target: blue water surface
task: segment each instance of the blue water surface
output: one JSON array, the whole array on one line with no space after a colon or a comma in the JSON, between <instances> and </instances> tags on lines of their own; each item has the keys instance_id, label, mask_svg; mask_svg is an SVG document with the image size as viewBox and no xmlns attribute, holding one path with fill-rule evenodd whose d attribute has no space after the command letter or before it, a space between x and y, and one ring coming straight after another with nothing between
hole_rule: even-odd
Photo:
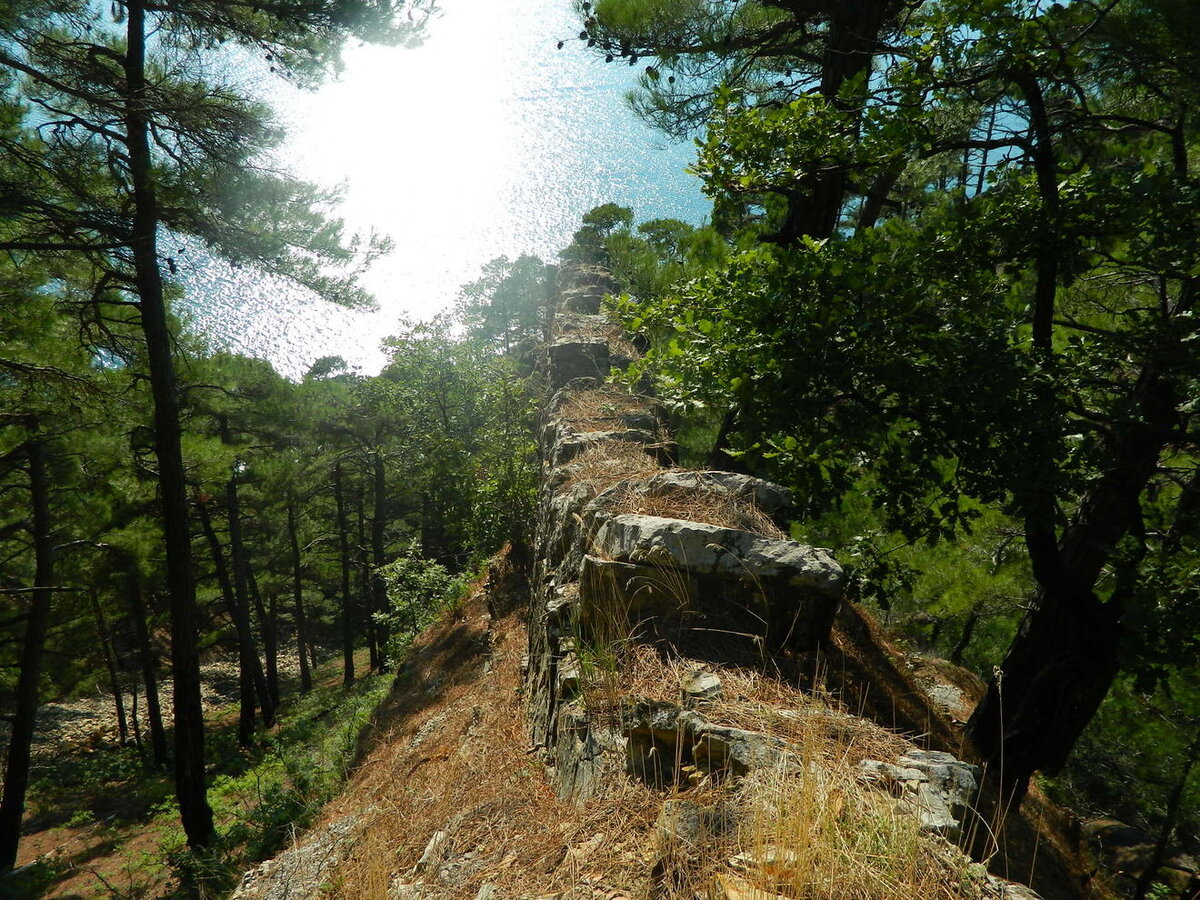
<instances>
[{"instance_id":1,"label":"blue water surface","mask_svg":"<svg viewBox=\"0 0 1200 900\"><path fill-rule=\"evenodd\" d=\"M633 207L639 220L670 216L699 224L709 211L696 178L684 172L695 156L693 144L672 144L636 119L622 101L640 69L620 63L606 64L574 38L581 28L568 0L443 0L423 45L415 48L349 47L343 76L313 92L302 92L251 69L245 81L274 105L291 133L281 158L300 176L323 185L341 185L345 195L337 211L354 231L383 233L395 241L395 251L372 268L363 281L379 300L377 313L349 312L254 271L235 270L195 252L187 254L181 270L187 313L215 344L271 360L282 373L296 378L318 357L337 354L370 374L383 363L379 340L396 331L402 318L428 318L453 306L460 286L478 277L481 265L497 256L532 253L552 262L590 208L609 201Z\"/></svg>"}]
</instances>

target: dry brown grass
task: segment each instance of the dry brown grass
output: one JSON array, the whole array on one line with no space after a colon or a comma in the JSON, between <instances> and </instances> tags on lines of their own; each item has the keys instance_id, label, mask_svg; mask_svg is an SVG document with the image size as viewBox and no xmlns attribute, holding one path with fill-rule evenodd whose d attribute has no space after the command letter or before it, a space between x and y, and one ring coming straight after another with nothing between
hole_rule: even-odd
<instances>
[{"instance_id":1,"label":"dry brown grass","mask_svg":"<svg viewBox=\"0 0 1200 900\"><path fill-rule=\"evenodd\" d=\"M569 314L567 318L553 329L551 339L569 337L585 341L603 341L607 343L610 354L623 356L629 359L639 359L641 354L632 342L630 334L618 323L611 320L602 320L600 316L573 316Z\"/></svg>"},{"instance_id":2,"label":"dry brown grass","mask_svg":"<svg viewBox=\"0 0 1200 900\"><path fill-rule=\"evenodd\" d=\"M854 767L818 765L799 775L764 769L748 775L741 787L746 814L738 835L741 852L732 862L730 879L739 879L770 896L832 900L964 900L982 897L982 873L951 845L921 833L917 818L897 808L890 795L859 785ZM815 732L805 758L816 758L824 739Z\"/></svg>"},{"instance_id":3,"label":"dry brown grass","mask_svg":"<svg viewBox=\"0 0 1200 900\"><path fill-rule=\"evenodd\" d=\"M851 715L832 696L819 696L792 686L767 673L740 666L725 666L666 656L655 648L641 643L627 652L621 676L622 689L627 696L674 703L682 699L681 681L689 672L701 670L718 675L722 685L722 697L704 703L701 711L713 723L767 734L799 746L821 745L821 758L853 766L863 759L892 760L913 749L915 745L904 737L867 720Z\"/></svg>"},{"instance_id":4,"label":"dry brown grass","mask_svg":"<svg viewBox=\"0 0 1200 900\"><path fill-rule=\"evenodd\" d=\"M433 897L469 900L488 882L506 898L560 896L582 900L692 900L707 893L718 877L759 897L805 900L978 900L961 858L918 834L915 822L897 811L891 798L856 783L856 761L866 755L887 759L911 745L867 723L849 727L821 701L764 673L736 667L711 667L722 679L725 696L703 709L711 721L766 732L790 741L810 767L803 776L763 770L741 781L662 792L620 775L605 782L601 794L579 807L554 797L539 759L528 751L525 715L519 702L520 658L526 642L519 612L490 625L490 671L481 663L489 632L482 599L467 602L459 619L445 621L421 639L409 677L392 701L384 734L357 773L351 789L328 810L329 819L370 808L373 812L350 856L331 879L327 896L365 900L387 896L392 883L416 864L433 833L448 832L445 878L434 867L423 876ZM725 803L741 810L738 828L690 847L685 855L660 857L654 826L663 800L672 796L702 804ZM696 662L662 656L646 645L633 645L624 653L623 690L642 696L678 700L680 675Z\"/></svg>"},{"instance_id":5,"label":"dry brown grass","mask_svg":"<svg viewBox=\"0 0 1200 900\"><path fill-rule=\"evenodd\" d=\"M645 479L664 471L671 471L661 467L659 463L646 452L645 444L626 441L602 441L590 446L569 463L571 474L565 484L564 489L583 483L592 488L592 496L623 481Z\"/></svg>"},{"instance_id":6,"label":"dry brown grass","mask_svg":"<svg viewBox=\"0 0 1200 900\"><path fill-rule=\"evenodd\" d=\"M914 747L910 742L867 721L861 720L759 671L710 665L703 667L721 678L724 696L701 707L711 722L765 733L788 741L801 770L757 770L739 781L716 784L704 777L698 789L676 790L674 796L703 805L721 801L740 810L734 832L710 837L660 861L655 886L658 897L671 900L704 896L764 900L927 900L980 900L982 873L948 843L921 834L917 819L898 807L892 797L858 782L858 762L865 758L891 760ZM627 653L623 687L640 697L678 703L681 676L701 666L692 660L669 658L642 644Z\"/></svg>"},{"instance_id":7,"label":"dry brown grass","mask_svg":"<svg viewBox=\"0 0 1200 900\"><path fill-rule=\"evenodd\" d=\"M679 490L657 495L631 490L622 492L613 509L614 514L630 513L691 521L750 532L770 539L783 540L788 536L764 513L755 506L752 501L717 489L698 488L686 491Z\"/></svg>"},{"instance_id":8,"label":"dry brown grass","mask_svg":"<svg viewBox=\"0 0 1200 900\"><path fill-rule=\"evenodd\" d=\"M623 385L612 384L593 389L572 392L559 409L559 414L563 420L579 431L603 430L620 421L622 415L647 411L648 402L646 398L631 394Z\"/></svg>"},{"instance_id":9,"label":"dry brown grass","mask_svg":"<svg viewBox=\"0 0 1200 900\"><path fill-rule=\"evenodd\" d=\"M624 778L609 786L604 796L578 807L556 798L547 783L542 764L529 750L524 713L519 703L520 657L526 643L519 612L493 624L491 670L486 676L480 658L464 652L486 636L482 601L477 597L466 605L463 622L449 623L420 649L410 689L400 688L387 733L361 767L350 790L327 811L328 819L369 808L376 810L350 856L331 880L327 896L366 900L387 896L390 883L417 863L434 832L448 831L449 863L457 867L453 877L439 882L435 871L425 875L439 898L473 898L484 883L495 884L505 897L538 896L588 884L589 879L632 895L643 895L647 869L646 838L657 814L659 798L648 787Z\"/></svg>"}]
</instances>

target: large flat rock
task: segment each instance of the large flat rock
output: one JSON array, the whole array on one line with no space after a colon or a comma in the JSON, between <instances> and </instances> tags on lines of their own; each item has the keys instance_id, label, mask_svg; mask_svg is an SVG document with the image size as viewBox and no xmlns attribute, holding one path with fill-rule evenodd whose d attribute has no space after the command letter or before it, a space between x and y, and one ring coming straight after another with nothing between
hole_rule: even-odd
<instances>
[{"instance_id":1,"label":"large flat rock","mask_svg":"<svg viewBox=\"0 0 1200 900\"><path fill-rule=\"evenodd\" d=\"M792 541L767 539L748 532L698 522L624 513L605 522L597 533L596 546L613 559L643 565L667 566L695 573L725 575L739 578L784 580L791 586L840 599L845 581L844 571L828 551Z\"/></svg>"}]
</instances>

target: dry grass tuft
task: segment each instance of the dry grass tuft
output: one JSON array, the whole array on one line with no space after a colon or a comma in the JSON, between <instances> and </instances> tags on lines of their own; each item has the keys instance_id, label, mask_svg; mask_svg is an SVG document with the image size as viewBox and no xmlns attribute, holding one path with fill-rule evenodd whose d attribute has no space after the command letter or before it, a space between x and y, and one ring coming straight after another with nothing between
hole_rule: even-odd
<instances>
[{"instance_id":1,"label":"dry grass tuft","mask_svg":"<svg viewBox=\"0 0 1200 900\"><path fill-rule=\"evenodd\" d=\"M704 703L702 711L714 723L767 734L800 746L820 746L823 759L856 767L862 759L892 760L914 749L915 745L904 737L873 722L850 714L832 696L820 696L791 686L764 672L740 666L724 666L665 655L654 647L640 643L625 653L620 685L626 696L676 703L681 699L681 682L688 673L703 670L718 675L722 684L722 697Z\"/></svg>"},{"instance_id":2,"label":"dry grass tuft","mask_svg":"<svg viewBox=\"0 0 1200 900\"><path fill-rule=\"evenodd\" d=\"M783 540L788 536L764 513L755 506L752 501L717 489L700 488L695 490L679 491L654 495L631 490L623 491L613 510L614 514L628 513L686 520L750 532L770 539Z\"/></svg>"},{"instance_id":3,"label":"dry grass tuft","mask_svg":"<svg viewBox=\"0 0 1200 900\"><path fill-rule=\"evenodd\" d=\"M603 430L618 422L623 415L646 412L648 403L646 398L631 394L623 385L611 384L594 389L572 392L559 411L561 418L579 431Z\"/></svg>"},{"instance_id":4,"label":"dry grass tuft","mask_svg":"<svg viewBox=\"0 0 1200 900\"><path fill-rule=\"evenodd\" d=\"M617 322L610 320L602 320L600 316L573 316L569 313L561 323L557 322L552 331L552 339L569 336L576 339L587 341L603 341L607 343L610 354L636 360L641 357L641 353L632 342L630 334Z\"/></svg>"},{"instance_id":5,"label":"dry grass tuft","mask_svg":"<svg viewBox=\"0 0 1200 900\"><path fill-rule=\"evenodd\" d=\"M661 472L671 470L662 468L656 460L646 453L645 446L639 443L626 441L603 441L590 446L569 463L571 473L563 489L586 483L592 490L592 496L623 481L645 479Z\"/></svg>"},{"instance_id":6,"label":"dry grass tuft","mask_svg":"<svg viewBox=\"0 0 1200 900\"><path fill-rule=\"evenodd\" d=\"M816 767L798 775L765 769L749 775L740 788L747 815L739 832L740 853L731 860L729 881L740 879L771 896L833 900L955 900L980 896L980 885L972 881L969 860L943 841L922 835L917 818L897 808L891 796L858 784L852 766ZM823 738L814 733L813 756Z\"/></svg>"}]
</instances>

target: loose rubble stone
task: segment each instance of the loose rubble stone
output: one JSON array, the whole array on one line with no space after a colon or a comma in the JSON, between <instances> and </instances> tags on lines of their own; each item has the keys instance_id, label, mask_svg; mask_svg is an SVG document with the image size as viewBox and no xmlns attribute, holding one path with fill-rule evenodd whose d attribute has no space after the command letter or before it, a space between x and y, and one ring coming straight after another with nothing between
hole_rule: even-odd
<instances>
[{"instance_id":1,"label":"loose rubble stone","mask_svg":"<svg viewBox=\"0 0 1200 900\"><path fill-rule=\"evenodd\" d=\"M923 831L939 834L953 840L960 835L962 811L971 805L978 787L979 768L959 761L951 754L938 751L912 750L894 764L873 760L865 760L860 763L860 781L889 791L900 800L902 807L919 819Z\"/></svg>"},{"instance_id":2,"label":"loose rubble stone","mask_svg":"<svg viewBox=\"0 0 1200 900\"><path fill-rule=\"evenodd\" d=\"M432 835L422 855L412 870L413 874L421 874L441 864L449 848L447 844L448 838L448 832L439 830Z\"/></svg>"},{"instance_id":3,"label":"loose rubble stone","mask_svg":"<svg viewBox=\"0 0 1200 900\"><path fill-rule=\"evenodd\" d=\"M736 815L731 804L722 803L705 806L687 799L667 799L663 804L655 825L656 844L660 857L690 857L713 840L732 831L736 826Z\"/></svg>"},{"instance_id":4,"label":"loose rubble stone","mask_svg":"<svg viewBox=\"0 0 1200 900\"><path fill-rule=\"evenodd\" d=\"M701 670L684 672L680 679L680 687L685 704L690 704L709 702L720 698L723 694L723 688L721 680L716 674Z\"/></svg>"},{"instance_id":5,"label":"loose rubble stone","mask_svg":"<svg viewBox=\"0 0 1200 900\"><path fill-rule=\"evenodd\" d=\"M787 900L782 895L756 887L747 879L728 873L723 873L716 875L709 889L709 900Z\"/></svg>"},{"instance_id":6,"label":"loose rubble stone","mask_svg":"<svg viewBox=\"0 0 1200 900\"><path fill-rule=\"evenodd\" d=\"M365 814L346 816L321 829L306 836L304 840L245 874L229 900L306 900L317 895L330 872L345 859L354 838L365 820Z\"/></svg>"},{"instance_id":7,"label":"loose rubble stone","mask_svg":"<svg viewBox=\"0 0 1200 900\"><path fill-rule=\"evenodd\" d=\"M738 872L755 875L759 881L774 885L781 885L796 881L801 863L801 856L796 850L771 845L738 854L729 860L729 865Z\"/></svg>"}]
</instances>

